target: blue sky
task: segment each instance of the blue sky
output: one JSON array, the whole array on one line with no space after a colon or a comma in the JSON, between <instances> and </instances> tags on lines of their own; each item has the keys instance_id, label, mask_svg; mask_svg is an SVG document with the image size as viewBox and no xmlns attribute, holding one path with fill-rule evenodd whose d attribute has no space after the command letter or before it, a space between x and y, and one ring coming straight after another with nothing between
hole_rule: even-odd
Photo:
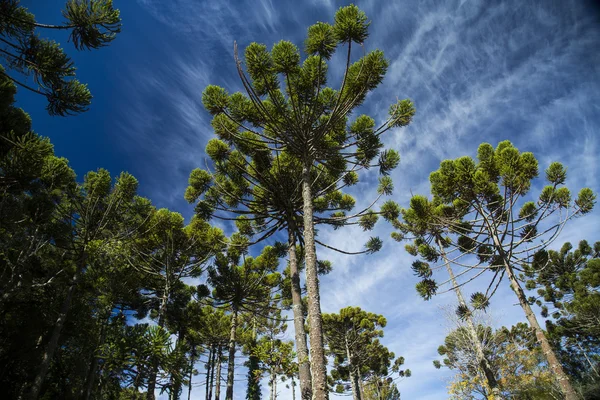
<instances>
[{"instance_id":1,"label":"blue sky","mask_svg":"<svg viewBox=\"0 0 600 400\"><path fill-rule=\"evenodd\" d=\"M562 161L569 169L568 185L576 191L585 186L600 192L598 154L600 147L600 8L594 1L453 1L357 1L373 22L365 49L382 48L391 64L383 84L368 98L361 110L382 122L390 105L398 98L412 98L418 111L412 126L387 134L385 143L399 151L403 160L393 174L396 189L393 198L405 207L411 193L429 194L427 177L443 159L475 154L478 143L510 140L522 151L534 151L543 169L552 161ZM207 84L218 84L233 92L241 88L233 60L233 40L243 49L252 40L270 45L284 38L301 46L308 26L318 21L332 22L335 10L348 2L324 1L287 1L114 0L123 17L123 31L112 45L99 51L76 53L63 35L55 36L75 58L79 79L87 83L95 98L89 112L72 118L48 117L43 99L21 91L17 102L32 115L34 130L52 139L57 154L68 158L78 175L102 167L116 174L125 169L140 179L140 191L157 205L191 215L193 208L182 199L190 170L205 165L204 146L211 137L210 117L201 104L201 92ZM319 249L319 256L334 262L334 271L321 282L323 311L332 313L350 304L385 315L389 321L384 341L397 355L403 355L414 376L399 383L403 399L445 399L448 372L435 370L431 364L448 328L441 305L454 300L450 294L425 303L416 296L409 255L389 238L389 228L380 223L375 232L386 239L383 250L374 256L349 257ZM511 324L524 319L506 283L492 303L490 318L495 325ZM571 222L555 246L567 240L598 240L598 210L590 216ZM361 245L370 234L348 228L337 231L321 230L320 234L328 242L349 250ZM63 0L22 0L43 23L60 23ZM374 175L365 177L355 192L359 204L368 202L374 192ZM340 57L332 58L330 82L339 82ZM246 391L242 380L236 384L240 397ZM282 399L290 396L284 389Z\"/></svg>"}]
</instances>

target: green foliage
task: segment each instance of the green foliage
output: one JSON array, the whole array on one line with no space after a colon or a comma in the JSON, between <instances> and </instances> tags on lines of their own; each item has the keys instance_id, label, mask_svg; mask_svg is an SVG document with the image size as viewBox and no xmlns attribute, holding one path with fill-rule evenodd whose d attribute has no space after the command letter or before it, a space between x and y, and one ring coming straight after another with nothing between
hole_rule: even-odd
<instances>
[{"instance_id":1,"label":"green foliage","mask_svg":"<svg viewBox=\"0 0 600 400\"><path fill-rule=\"evenodd\" d=\"M7 60L8 73L2 69L0 73L26 89L45 96L48 101L47 109L49 114L65 116L86 111L91 103L91 94L85 85L75 79L75 67L73 62L65 53L58 43L41 37L37 32L42 29L66 29L70 31L69 38L77 50L88 49L95 49L108 45L121 30L120 11L113 8L112 0L67 0L63 14L66 20L63 25L38 24L33 14L29 13L25 7L21 6L19 0L9 0L4 2L0 11L0 37L3 43L2 52ZM32 87L13 77L12 73L32 77L37 87Z\"/></svg>"}]
</instances>

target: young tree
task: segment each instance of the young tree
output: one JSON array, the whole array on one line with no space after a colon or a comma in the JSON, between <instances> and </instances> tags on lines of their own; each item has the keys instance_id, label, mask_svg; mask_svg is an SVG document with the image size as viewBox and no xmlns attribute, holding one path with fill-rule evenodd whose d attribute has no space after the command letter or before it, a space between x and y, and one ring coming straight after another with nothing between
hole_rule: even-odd
<instances>
[{"instance_id":1,"label":"young tree","mask_svg":"<svg viewBox=\"0 0 600 400\"><path fill-rule=\"evenodd\" d=\"M166 209L160 209L153 214L148 223L148 229L131 245L131 256L128 261L132 267L140 271L146 277L144 290L147 298L147 307L152 310L151 316L155 319L159 328L166 328L170 316L169 312L173 309L178 293L184 285L181 279L200 276L205 266L213 256L223 249L225 245L225 237L220 229L212 227L206 222L194 217L186 227L183 218L179 213L172 212ZM149 380L147 398L151 400L155 399L156 377L160 367L156 363L152 368ZM202 285L197 289L201 291L207 290Z\"/></svg>"},{"instance_id":2,"label":"young tree","mask_svg":"<svg viewBox=\"0 0 600 400\"><path fill-rule=\"evenodd\" d=\"M576 216L588 213L593 207L596 197L588 187L580 191L577 199L573 201L569 190L563 186L566 179L566 171L560 163L553 162L546 171L546 178L549 184L543 188L537 201L526 201L533 179L538 176L538 163L532 153L521 153L508 141L500 142L496 149L486 143L478 147L478 163L469 157L443 161L439 169L430 175L433 197L431 201L422 196L413 196L409 210L404 211L403 215L441 229L447 234L443 245L450 248L449 253L453 254L451 261L464 268L462 274L469 278L463 284L480 276L487 271L493 273L486 293L475 293L472 297L472 305L477 309L485 308L505 275L519 301L566 399L574 400L577 396L545 333L539 324L519 281L518 273L524 271L534 253L544 248L556 238L566 222ZM426 262L419 267L419 274L423 279L416 287L425 298L430 298L438 290L438 285L431 277L431 268ZM424 259L437 260L438 250L429 242L418 242L416 246L409 246L408 250L414 255L420 254ZM459 308L462 316L470 311ZM402 230L403 226L398 222L397 226Z\"/></svg>"},{"instance_id":3,"label":"young tree","mask_svg":"<svg viewBox=\"0 0 600 400\"><path fill-rule=\"evenodd\" d=\"M309 28L305 48L307 59L300 65L300 52L296 46L286 40L275 44L270 53L264 45L253 43L246 48L245 57L247 76L235 51L237 68L247 96L239 93L229 96L224 89L214 86L207 87L203 94L203 104L215 117L212 123L228 136L250 144L258 143L278 159L286 152L296 162L299 170L289 183L301 185L303 230L306 264L306 282L308 297L313 396L319 400L327 399L326 360L324 354L315 244L315 182L320 174L330 175L336 178L328 191L334 192L354 180L356 171L376 165L380 167L381 173L385 175L398 164L399 156L395 151L382 151L381 135L394 127L407 126L415 112L410 100L401 100L390 108L390 118L377 128L373 119L367 116L360 116L349 126L347 120L352 111L363 102L367 94L381 83L388 64L380 50L371 51L353 64L351 58L353 44L363 44L368 36L367 16L355 6L342 7L336 14L334 25L320 22ZM339 90L327 87L327 63L338 46L347 46L347 60ZM216 200L209 198L199 202L200 210L213 209ZM382 189L385 193L391 191L391 180L384 175ZM347 218L341 210L335 216L341 224ZM377 239L371 242L370 249L378 249L382 243ZM372 222L377 215L368 215L367 219Z\"/></svg>"},{"instance_id":4,"label":"young tree","mask_svg":"<svg viewBox=\"0 0 600 400\"><path fill-rule=\"evenodd\" d=\"M4 66L11 72L25 78L16 78L4 70L0 70L0 74L26 89L46 97L48 101L47 109L50 115L68 115L86 111L91 102L92 96L86 85L74 78L76 69L73 62L64 52L58 43L52 40L41 38L38 32L42 30L69 30L69 38L77 50L84 50L96 49L108 45L121 30L119 10L113 9L112 0L68 0L62 14L66 20L63 25L50 25L37 22L34 15L21 5L19 0L3 0L0 6L0 52L7 62ZM32 84L26 81L31 76Z\"/></svg>"},{"instance_id":5,"label":"young tree","mask_svg":"<svg viewBox=\"0 0 600 400\"><path fill-rule=\"evenodd\" d=\"M349 382L354 400L361 400L363 379L380 378L388 378L390 366L392 371L398 373L402 376L410 375L410 371L400 371L399 367L405 362L402 356L395 360L395 355L379 342L378 338L383 337L383 329L387 323L383 316L361 310L359 307L346 307L337 314L323 314L323 323L327 353L334 357L334 367L331 373L331 382L332 390L341 393L347 390L345 382Z\"/></svg>"},{"instance_id":6,"label":"young tree","mask_svg":"<svg viewBox=\"0 0 600 400\"><path fill-rule=\"evenodd\" d=\"M214 289L213 297L221 304L227 304L231 310L231 324L229 342L226 400L233 400L233 395L235 360L237 340L238 318L241 312L255 313L263 311L269 308L270 302L271 290L279 283L280 277L276 270L279 262L276 249L267 245L258 257L254 258L244 256L240 265L236 265L239 260L235 249L227 255L223 254L217 254L214 266L209 267L208 274L208 281Z\"/></svg>"}]
</instances>

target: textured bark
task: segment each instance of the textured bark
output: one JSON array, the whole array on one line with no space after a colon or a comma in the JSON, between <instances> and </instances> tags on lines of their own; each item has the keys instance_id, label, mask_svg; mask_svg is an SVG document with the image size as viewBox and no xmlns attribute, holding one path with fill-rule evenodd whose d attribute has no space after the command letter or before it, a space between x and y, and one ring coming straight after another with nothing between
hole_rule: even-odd
<instances>
[{"instance_id":1,"label":"textured bark","mask_svg":"<svg viewBox=\"0 0 600 400\"><path fill-rule=\"evenodd\" d=\"M229 348L229 355L227 377L226 400L233 400L234 373L235 365L236 341L237 319L237 309L233 308L232 312L231 329L230 333Z\"/></svg>"},{"instance_id":2,"label":"textured bark","mask_svg":"<svg viewBox=\"0 0 600 400\"><path fill-rule=\"evenodd\" d=\"M571 384L567 375L564 371L561 364L551 346L528 302L524 292L517 280L512 269L509 264L505 260L505 269L510 280L511 286L517 295L520 304L525 313L527 319L530 325L534 330L537 340L541 347L543 353L547 360L553 374L561 389L566 400L577 400L579 397Z\"/></svg>"},{"instance_id":3,"label":"textured bark","mask_svg":"<svg viewBox=\"0 0 600 400\"><path fill-rule=\"evenodd\" d=\"M310 174L311 163L306 163L303 167L302 180L303 210L306 280L308 300L309 329L312 379L313 400L328 400L327 374L323 335L321 310L314 235L312 192Z\"/></svg>"},{"instance_id":4,"label":"textured bark","mask_svg":"<svg viewBox=\"0 0 600 400\"><path fill-rule=\"evenodd\" d=\"M466 318L467 328L473 345L474 345L481 370L495 399L502 399L503 397L494 373L485 354L475 325L471 316L467 314ZM445 252L439 237L437 237L436 241L442 257L456 294L459 304L464 307L469 307L463 296Z\"/></svg>"},{"instance_id":5,"label":"textured bark","mask_svg":"<svg viewBox=\"0 0 600 400\"><path fill-rule=\"evenodd\" d=\"M312 397L312 382L305 325L299 272L298 267L296 249L296 239L293 230L294 226L292 224L288 233L289 239L289 247L288 251L291 281L292 308L293 312L295 335L295 339L298 363L301 400L310 400Z\"/></svg>"}]
</instances>

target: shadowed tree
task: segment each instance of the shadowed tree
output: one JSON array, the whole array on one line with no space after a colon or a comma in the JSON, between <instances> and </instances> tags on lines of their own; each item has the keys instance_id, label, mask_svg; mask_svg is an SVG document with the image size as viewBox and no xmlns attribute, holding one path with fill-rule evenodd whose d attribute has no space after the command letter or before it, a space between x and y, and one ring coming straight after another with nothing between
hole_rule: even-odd
<instances>
[{"instance_id":1,"label":"shadowed tree","mask_svg":"<svg viewBox=\"0 0 600 400\"><path fill-rule=\"evenodd\" d=\"M433 197L431 201L422 196L413 196L409 210L404 211L403 215L443 230L446 235L443 245L448 247L448 260L462 267L463 284L480 277L485 273L491 275L486 293L474 293L470 301L477 310L486 307L505 275L518 300L566 399L571 400L578 398L544 331L539 324L519 281L518 273L525 271L535 253L549 245L559 234L568 220L587 213L593 208L596 197L590 188L581 189L577 198L573 202L569 189L563 186L566 180L566 170L559 162L551 163L546 172L546 178L549 184L543 188L537 200L530 200L529 192L533 179L538 176L538 163L532 153L520 153L509 141L500 142L496 149L486 142L478 147L478 162L469 157L443 161L439 169L430 175ZM438 284L430 276L433 268L423 262L419 274L423 280L416 287L424 298L430 298L438 289ZM437 260L439 251L432 242L418 241L406 248L413 255L420 255L425 259ZM468 309L459 306L458 313L463 316L469 313ZM397 222L397 227L404 231L403 223Z\"/></svg>"},{"instance_id":2,"label":"shadowed tree","mask_svg":"<svg viewBox=\"0 0 600 400\"><path fill-rule=\"evenodd\" d=\"M353 110L364 102L367 94L380 84L387 69L388 64L380 50L371 51L355 62L351 62L353 45L362 45L367 38L369 23L365 14L354 5L338 9L333 25L321 22L310 27L305 44L306 59L302 62L299 49L289 41L279 41L269 52L264 44L252 43L245 50L246 73L234 48L236 64L246 94L237 93L230 96L225 90L216 86L208 86L203 93L203 105L214 115L213 126L223 135L223 139L233 138L252 147L256 146L275 163L287 156L294 165L294 176L286 183L300 187L302 199L302 238L305 250L313 396L319 400L328 398L317 271L314 224L318 219L318 207L315 203L315 191L326 189L323 194L332 193L354 181L357 171L377 165L383 175L381 191L388 194L393 186L387 174L400 162L396 151L382 151L381 135L393 128L408 125L415 111L410 100L399 101L391 107L389 118L378 127L373 119L365 115L359 116L350 124L348 119ZM346 46L347 53L342 82L337 90L327 87L327 62L338 47ZM218 206L218 198L210 193L198 202L197 211L208 213ZM321 176L330 176L334 181L327 187L315 185ZM342 208L333 215L341 225L347 218ZM372 251L381 247L380 239L374 238L368 246ZM374 213L363 219L365 225L377 219ZM194 201L204 193L198 190L191 197ZM219 145L220 151L227 152L228 146ZM240 176L239 181L246 188L245 178ZM205 191L209 185L199 185Z\"/></svg>"},{"instance_id":3,"label":"shadowed tree","mask_svg":"<svg viewBox=\"0 0 600 400\"><path fill-rule=\"evenodd\" d=\"M0 4L0 53L6 61L3 66L8 70L0 73L22 87L46 97L48 101L47 109L50 115L66 115L79 113L88 110L92 96L86 85L74 78L76 69L73 62L55 41L40 37L39 32L43 30L65 30L69 32L69 39L77 50L84 50L96 49L108 45L121 30L121 22L118 10L113 9L112 0L68 0L62 13L65 18L65 23L61 25L50 25L37 22L34 15L21 5L19 0L3 0Z\"/></svg>"},{"instance_id":4,"label":"shadowed tree","mask_svg":"<svg viewBox=\"0 0 600 400\"><path fill-rule=\"evenodd\" d=\"M178 213L172 212L166 209L160 209L155 212L148 222L148 228L131 246L131 256L128 260L131 266L145 275L144 293L147 299L146 307L151 310L151 317L155 319L159 328L166 329L170 315L169 311L173 309L177 299L177 294L183 287L182 278L200 277L208 261L225 247L225 237L220 229L212 227L206 222L194 217L188 225L184 225L184 218ZM157 374L160 366L156 363L151 369L149 378L147 398L151 400L155 398L154 392L157 385ZM200 290L204 290L201 285Z\"/></svg>"}]
</instances>

